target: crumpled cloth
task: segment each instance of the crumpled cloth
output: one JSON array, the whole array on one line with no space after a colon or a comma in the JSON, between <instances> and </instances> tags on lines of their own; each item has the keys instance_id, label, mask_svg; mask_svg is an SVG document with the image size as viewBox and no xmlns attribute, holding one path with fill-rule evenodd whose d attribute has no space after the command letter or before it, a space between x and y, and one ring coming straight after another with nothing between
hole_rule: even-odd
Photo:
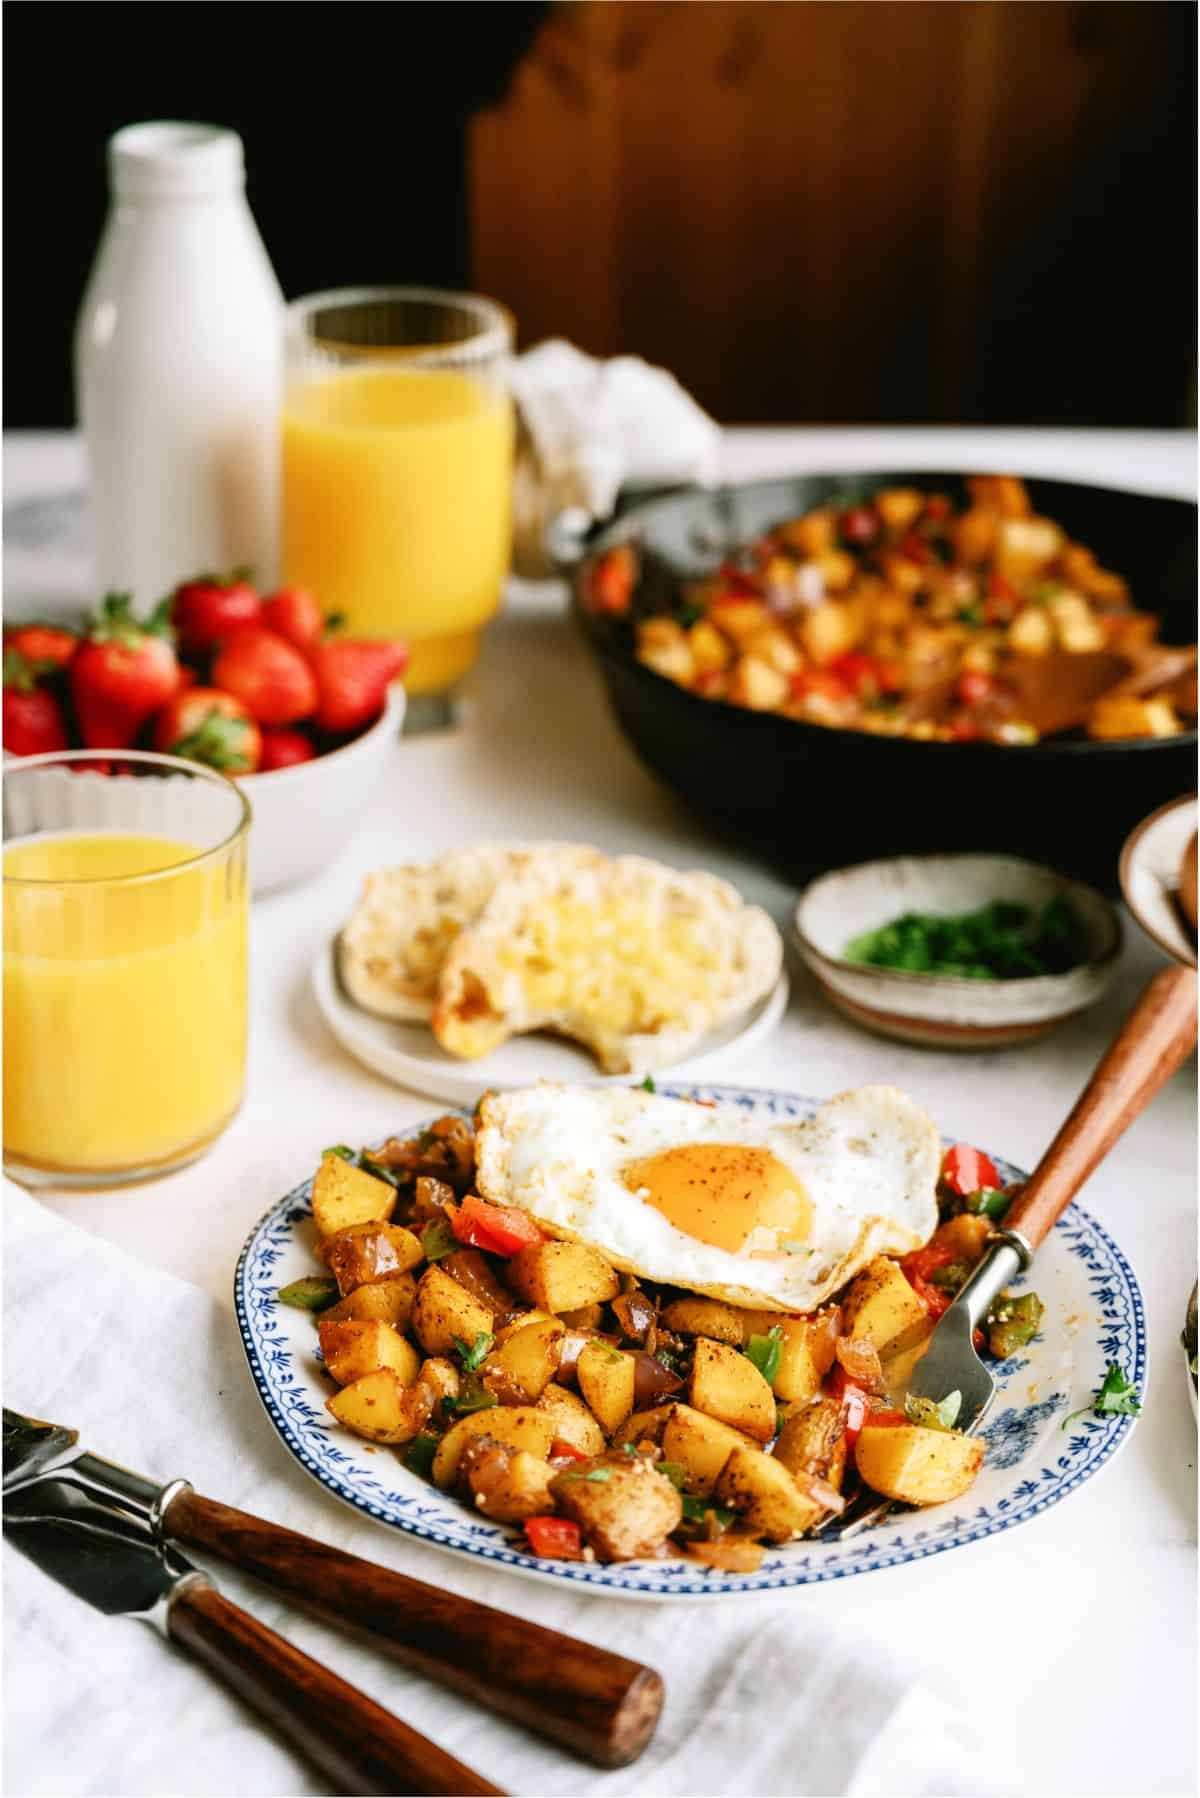
<instances>
[{"instance_id":1,"label":"crumpled cloth","mask_svg":"<svg viewBox=\"0 0 1200 1798\"><path fill-rule=\"evenodd\" d=\"M534 578L551 568L544 535L552 519L566 512L582 527L610 516L622 488L650 488L692 483L711 486L720 476L721 438L719 428L669 372L632 355L597 360L561 339L540 343L516 359L510 376L521 425L514 506L516 523L514 565L518 573Z\"/></svg>"},{"instance_id":2,"label":"crumpled cloth","mask_svg":"<svg viewBox=\"0 0 1200 1798\"><path fill-rule=\"evenodd\" d=\"M636 1603L547 1588L496 1569L482 1569L372 1523L335 1501L295 1466L262 1412L246 1369L233 1313L197 1289L142 1264L61 1219L6 1181L4 1188L5 1404L80 1429L83 1445L159 1480L186 1476L199 1491L424 1579L633 1655L663 1672L669 1697L657 1736L638 1763L604 1774L361 1647L218 1564L212 1568L221 1590L512 1794L637 1794L641 1798L782 1798L802 1794L927 1798L1015 1792L1019 1786L930 1684L915 1649L899 1664L837 1615L836 1590L807 1605L798 1592L695 1605ZM320 1778L214 1678L139 1622L102 1616L49 1579L6 1542L3 1556L5 1679L4 1789L9 1798L27 1795L245 1795L261 1798L328 1791Z\"/></svg>"}]
</instances>

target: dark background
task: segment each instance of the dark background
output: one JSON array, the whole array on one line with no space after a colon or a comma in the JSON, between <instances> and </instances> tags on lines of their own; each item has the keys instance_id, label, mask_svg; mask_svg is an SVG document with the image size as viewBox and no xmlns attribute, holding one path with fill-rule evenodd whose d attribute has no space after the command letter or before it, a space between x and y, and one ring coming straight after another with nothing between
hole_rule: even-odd
<instances>
[{"instance_id":1,"label":"dark background","mask_svg":"<svg viewBox=\"0 0 1200 1798\"><path fill-rule=\"evenodd\" d=\"M231 124L245 139L251 204L286 294L367 281L475 285L514 306L525 342L560 332L599 354L635 351L665 362L723 419L1161 425L1192 423L1195 391L1195 7L1186 0L804 3L577 4L245 3L72 4L11 0L5 8L5 423L16 428L71 422L70 333L105 211L104 139L121 124L160 116Z\"/></svg>"}]
</instances>

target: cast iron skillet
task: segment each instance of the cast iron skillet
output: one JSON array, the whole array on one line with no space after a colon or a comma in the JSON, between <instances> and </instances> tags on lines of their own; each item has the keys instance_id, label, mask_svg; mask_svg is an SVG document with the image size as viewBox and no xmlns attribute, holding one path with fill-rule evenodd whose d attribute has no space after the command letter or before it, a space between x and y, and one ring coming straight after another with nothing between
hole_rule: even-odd
<instances>
[{"instance_id":1,"label":"cast iron skillet","mask_svg":"<svg viewBox=\"0 0 1200 1798\"><path fill-rule=\"evenodd\" d=\"M601 667L617 719L643 761L690 805L793 877L880 855L941 850L982 850L1023 854L1116 890L1118 853L1131 828L1159 805L1196 787L1196 731L1171 739L1106 742L1057 740L1026 747L912 741L820 727L701 698L636 662L630 620L591 615L581 600L586 558L625 539L640 544L649 571L643 585L646 609L676 573L695 578L774 523L798 516L828 500L869 495L886 486L909 485L963 495L963 476L909 471L796 477L711 491L687 490L635 504L586 541L577 539L572 582L574 614ZM1028 482L1036 512L1051 517L1129 582L1136 607L1159 614L1162 641L1183 645L1196 641L1196 506L1189 502L1057 481ZM554 548L562 558L565 533L558 531Z\"/></svg>"}]
</instances>

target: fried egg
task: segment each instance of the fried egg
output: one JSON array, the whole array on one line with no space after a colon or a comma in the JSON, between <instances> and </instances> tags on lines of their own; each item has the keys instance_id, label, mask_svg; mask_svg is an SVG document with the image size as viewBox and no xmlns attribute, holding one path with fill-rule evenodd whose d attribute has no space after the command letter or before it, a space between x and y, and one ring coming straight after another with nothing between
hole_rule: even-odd
<instances>
[{"instance_id":1,"label":"fried egg","mask_svg":"<svg viewBox=\"0 0 1200 1798\"><path fill-rule=\"evenodd\" d=\"M772 1122L731 1102L709 1106L639 1090L543 1085L483 1098L476 1150L478 1191L487 1199L527 1211L549 1236L586 1243L622 1270L746 1307L811 1312L879 1253L907 1253L927 1242L937 1223L936 1185L941 1161L940 1137L932 1121L899 1090L878 1084L843 1093L800 1121Z\"/></svg>"}]
</instances>

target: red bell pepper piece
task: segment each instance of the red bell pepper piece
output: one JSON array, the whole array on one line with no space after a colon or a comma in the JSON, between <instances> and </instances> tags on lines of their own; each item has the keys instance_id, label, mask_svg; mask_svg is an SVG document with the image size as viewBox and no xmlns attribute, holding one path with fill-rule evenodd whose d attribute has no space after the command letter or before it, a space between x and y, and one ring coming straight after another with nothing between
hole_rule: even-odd
<instances>
[{"instance_id":1,"label":"red bell pepper piece","mask_svg":"<svg viewBox=\"0 0 1200 1798\"><path fill-rule=\"evenodd\" d=\"M941 1181L956 1196L965 1197L982 1189L1000 1189L1004 1185L997 1168L986 1154L965 1144L955 1144L945 1154L941 1172Z\"/></svg>"},{"instance_id":2,"label":"red bell pepper piece","mask_svg":"<svg viewBox=\"0 0 1200 1798\"><path fill-rule=\"evenodd\" d=\"M930 1277L934 1271L959 1259L959 1251L946 1244L930 1244L925 1247L901 1258L899 1264L914 1291L925 1305L931 1317L936 1321L944 1314L955 1296L945 1289L933 1284Z\"/></svg>"},{"instance_id":3,"label":"red bell pepper piece","mask_svg":"<svg viewBox=\"0 0 1200 1798\"><path fill-rule=\"evenodd\" d=\"M827 1389L833 1398L841 1402L844 1413L844 1432L848 1451L852 1446L867 1417L870 1406L869 1396L863 1388L850 1380L839 1362L832 1369L827 1382Z\"/></svg>"},{"instance_id":4,"label":"red bell pepper piece","mask_svg":"<svg viewBox=\"0 0 1200 1798\"><path fill-rule=\"evenodd\" d=\"M965 670L959 675L956 685L956 695L960 702L966 705L976 705L990 696L995 689L995 683L991 676L978 670Z\"/></svg>"},{"instance_id":5,"label":"red bell pepper piece","mask_svg":"<svg viewBox=\"0 0 1200 1798\"><path fill-rule=\"evenodd\" d=\"M549 1459L557 1460L581 1461L591 1459L587 1453L575 1445L562 1438L555 1438L552 1442Z\"/></svg>"},{"instance_id":6,"label":"red bell pepper piece","mask_svg":"<svg viewBox=\"0 0 1200 1798\"><path fill-rule=\"evenodd\" d=\"M512 1256L521 1249L543 1240L542 1231L524 1212L516 1208L493 1205L473 1194L468 1194L450 1217L451 1227L456 1238L465 1245L502 1256Z\"/></svg>"},{"instance_id":7,"label":"red bell pepper piece","mask_svg":"<svg viewBox=\"0 0 1200 1798\"><path fill-rule=\"evenodd\" d=\"M524 1525L529 1545L535 1555L547 1558L578 1560L583 1558L582 1538L579 1525L571 1520L550 1515L526 1518Z\"/></svg>"},{"instance_id":8,"label":"red bell pepper piece","mask_svg":"<svg viewBox=\"0 0 1200 1798\"><path fill-rule=\"evenodd\" d=\"M932 552L923 537L916 530L909 530L901 539L898 545L899 553L908 560L922 566L928 564L932 558Z\"/></svg>"}]
</instances>

